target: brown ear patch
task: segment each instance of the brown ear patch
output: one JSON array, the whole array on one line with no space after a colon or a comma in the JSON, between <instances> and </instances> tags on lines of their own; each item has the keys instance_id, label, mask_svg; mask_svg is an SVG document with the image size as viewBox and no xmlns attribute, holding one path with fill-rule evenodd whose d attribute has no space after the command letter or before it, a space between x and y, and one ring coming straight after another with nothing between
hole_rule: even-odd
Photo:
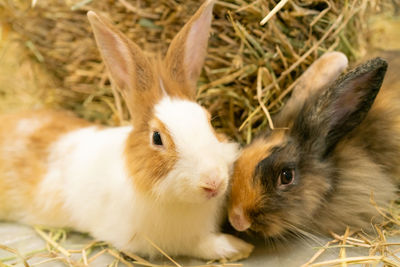
<instances>
[{"instance_id":1,"label":"brown ear patch","mask_svg":"<svg viewBox=\"0 0 400 267\"><path fill-rule=\"evenodd\" d=\"M239 205L243 208L244 215L248 217L248 212L249 212L260 205L263 198L263 188L260 181L254 181L254 175L255 169L258 163L269 155L274 147L283 144L285 139L285 130L275 130L268 139L268 143L262 138L258 138L250 145L243 150L239 158L236 162L234 167L234 171L232 179L231 195L229 208L230 210Z\"/></svg>"},{"instance_id":2,"label":"brown ear patch","mask_svg":"<svg viewBox=\"0 0 400 267\"><path fill-rule=\"evenodd\" d=\"M147 110L151 108L159 95L159 90L156 80L157 75L155 68L154 60L147 58L140 48L129 39L105 18L89 10L88 17L92 27L96 42L105 64L110 74L112 80L117 86L125 100L130 112L135 127L146 115Z\"/></svg>"},{"instance_id":3,"label":"brown ear patch","mask_svg":"<svg viewBox=\"0 0 400 267\"><path fill-rule=\"evenodd\" d=\"M128 171L133 180L136 189L141 192L150 192L152 188L157 182L168 174L174 166L177 160L177 154L174 142L172 137L168 130L160 120L153 118L149 124L133 130L128 138L125 152ZM152 142L152 132L156 130L160 132L163 143L162 147L153 146Z\"/></svg>"},{"instance_id":4,"label":"brown ear patch","mask_svg":"<svg viewBox=\"0 0 400 267\"><path fill-rule=\"evenodd\" d=\"M206 54L209 33L211 26L212 12L215 1L213 0L206 0L197 11L173 39L167 52L165 59L165 63L166 67L169 71L169 78L180 84L184 84L185 86L181 88L183 93L189 98L194 99L196 90L196 82L201 72Z\"/></svg>"}]
</instances>

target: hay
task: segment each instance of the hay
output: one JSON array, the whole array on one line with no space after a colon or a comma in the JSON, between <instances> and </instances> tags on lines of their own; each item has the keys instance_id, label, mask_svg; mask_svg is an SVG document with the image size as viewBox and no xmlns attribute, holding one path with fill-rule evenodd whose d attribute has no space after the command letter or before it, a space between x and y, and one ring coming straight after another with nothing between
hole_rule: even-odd
<instances>
[{"instance_id":1,"label":"hay","mask_svg":"<svg viewBox=\"0 0 400 267\"><path fill-rule=\"evenodd\" d=\"M213 30L204 71L199 82L198 101L209 109L213 116L213 124L218 130L227 134L240 143L249 143L256 134L269 125L274 126L267 116L280 110L295 81L306 68L322 53L333 50L343 51L353 61L362 55L365 47L365 37L366 19L369 13L389 7L391 2L387 0L368 1L364 0L344 1L334 0L282 1L274 16L269 16L267 25L260 26L260 22L276 5L279 1L261 0L254 1L236 0L221 0L216 3ZM32 57L43 64L56 78L56 85L48 89L53 91L54 105L73 110L82 117L110 125L118 125L129 119L126 108L114 99L111 86L93 39L86 16L86 10L93 10L108 16L130 38L147 51L164 53L170 41L188 18L200 4L197 0L180 1L170 0L155 1L145 0L139 1L117 0L102 1L78 0L37 0L33 9L27 1L10 1L0 2L0 17L16 31ZM263 89L257 95L257 80Z\"/></svg>"},{"instance_id":2,"label":"hay","mask_svg":"<svg viewBox=\"0 0 400 267\"><path fill-rule=\"evenodd\" d=\"M352 62L364 55L366 46L366 21L370 13L394 8L391 0L355 0L351 1L329 0L284 1L258 0L220 0L215 7L213 29L204 70L199 82L198 101L209 109L213 116L213 125L240 143L249 143L257 133L268 127L274 128L271 116L280 110L302 72L323 52L335 50L344 52ZM170 41L199 5L197 0L180 1L170 0L151 1L147 0L112 0L102 1L80 0L60 0L14 1L0 0L1 37L7 28L11 28L26 52L20 55L22 59L28 55L30 60L21 60L25 72L37 80L43 80L42 71L38 71L38 65L52 75L52 82L38 82L40 89L35 92L11 89L22 85L18 82L23 79L20 75L10 83L12 88L0 88L2 103L8 98L9 106L1 105L1 112L16 104L16 99L31 107L42 105L70 109L86 119L110 125L121 125L129 120L126 107L119 101L111 86L97 50L86 16L86 10L94 10L110 18L130 38L147 51L164 53ZM400 217L398 203L391 209L382 211L387 220L384 224L376 226L376 236L369 236L363 233L355 233L351 235L347 230L343 235L333 234L334 239L321 248L304 266L323 266L362 263L383 263L389 266L400 266L400 259L395 255L399 250L399 244L386 242L388 236L399 234ZM117 266L119 261L127 265L157 266L135 255L124 255L103 242L92 242L77 249L64 248L62 244L69 234L63 230L36 228L37 233L46 241L46 248L23 255L11 248L0 246L15 255L0 260L0 267L21 263L26 266L28 260L34 257L44 258L42 262L55 261L63 262L70 266L87 266L102 254L109 254L116 259L110 266ZM370 251L365 257L346 257L346 249L350 247L364 247ZM339 247L340 251L337 260L317 262L320 256L330 249ZM278 3L282 2L275 15L267 16ZM210 264L209 266L241 266L229 264ZM268 21L263 27L259 24L265 17ZM0 80L0 85L8 83ZM26 95L36 96L30 99Z\"/></svg>"},{"instance_id":3,"label":"hay","mask_svg":"<svg viewBox=\"0 0 400 267\"><path fill-rule=\"evenodd\" d=\"M69 232L63 229L46 228L34 226L36 232L46 243L45 248L27 253L22 255L14 249L0 244L0 250L5 250L13 255L5 258L0 258L0 267L7 266L13 266L21 262L26 267L31 267L50 262L59 262L64 263L69 266L76 267L89 266L103 254L107 254L115 258L108 266L112 267L117 266L120 262L129 267L138 266L165 267L184 267L159 248L153 243L149 241L158 251L167 258L172 265L158 264L152 263L134 254L121 252L104 242L95 241L91 241L87 244L81 245L76 245L72 248L63 247ZM202 265L191 265L191 267L240 267L244 265L237 263L224 263L210 263Z\"/></svg>"},{"instance_id":4,"label":"hay","mask_svg":"<svg viewBox=\"0 0 400 267\"><path fill-rule=\"evenodd\" d=\"M304 263L299 262L299 266L304 267L335 266L349 266L346 264L377 264L382 263L386 266L400 266L400 259L398 255L400 251L400 243L386 241L390 237L399 235L400 227L400 202L393 202L391 206L386 209L377 206L372 197L371 202L386 219L380 224L374 225L375 233L371 234L360 232L350 233L348 228L343 235L332 233L332 239L322 247L318 248L314 256ZM83 244L76 245L72 248L64 247L69 236L70 232L64 229L55 229L51 228L35 227L35 231L46 243L45 248L27 253L23 255L14 249L0 244L0 250L6 250L12 255L5 258L0 258L0 266L13 266L18 263L22 263L26 267L39 265L46 262L62 262L69 266L75 267L88 266L96 260L100 255L107 254L115 258L109 266L118 266L118 263L122 263L126 266L184 267L160 249L152 242L148 240L165 258L169 260L170 265L161 265L150 262L134 254L120 252L105 242L91 241L87 244ZM336 249L340 247L338 259L317 261L322 255L332 249ZM244 265L238 263L210 263L193 267L239 267ZM346 250L353 248L364 248L363 252L366 256L346 257Z\"/></svg>"},{"instance_id":5,"label":"hay","mask_svg":"<svg viewBox=\"0 0 400 267\"><path fill-rule=\"evenodd\" d=\"M385 219L383 223L374 225L375 233L371 235L363 232L357 232L350 235L348 228L342 236L331 232L333 240L329 241L326 245L319 249L312 258L301 266L302 267L335 266L347 266L347 264L376 264L384 264L384 266L400 266L400 258L398 254L400 251L400 243L396 242L388 242L386 238L393 236L399 236L400 216L399 212L400 208L398 202L393 202L391 206L387 209L378 206L371 197L371 203ZM315 262L323 253L332 248L340 248L338 259ZM368 255L356 257L346 257L346 248L361 248L368 249Z\"/></svg>"}]
</instances>

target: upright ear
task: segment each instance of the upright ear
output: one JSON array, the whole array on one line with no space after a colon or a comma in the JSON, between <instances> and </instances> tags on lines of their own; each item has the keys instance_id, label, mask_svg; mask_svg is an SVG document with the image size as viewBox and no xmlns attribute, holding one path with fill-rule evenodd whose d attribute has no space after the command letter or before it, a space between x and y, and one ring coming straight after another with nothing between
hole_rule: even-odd
<instances>
[{"instance_id":1,"label":"upright ear","mask_svg":"<svg viewBox=\"0 0 400 267\"><path fill-rule=\"evenodd\" d=\"M154 79L154 75L150 63L138 46L132 42L104 18L90 10L87 15L93 30L97 45L101 53L104 62L110 74L112 79L116 84L125 99L132 117L137 114L143 112L140 109L144 108L143 95L153 87Z\"/></svg>"},{"instance_id":2,"label":"upright ear","mask_svg":"<svg viewBox=\"0 0 400 267\"><path fill-rule=\"evenodd\" d=\"M375 58L360 66L340 78L328 89L318 97L314 98L306 103L294 127L295 131L299 132L303 131L302 136L307 139L319 138L322 142L323 151L321 151L324 157L330 154L340 140L363 121L371 107L382 84L387 67L387 62L380 58Z\"/></svg>"},{"instance_id":3,"label":"upright ear","mask_svg":"<svg viewBox=\"0 0 400 267\"><path fill-rule=\"evenodd\" d=\"M166 66L172 80L184 85L185 95L186 95L194 99L196 91L196 83L201 72L206 54L208 39L211 26L212 12L214 4L214 0L206 0L198 10L185 25L175 37L172 41L168 50L165 60Z\"/></svg>"},{"instance_id":4,"label":"upright ear","mask_svg":"<svg viewBox=\"0 0 400 267\"><path fill-rule=\"evenodd\" d=\"M347 67L348 61L347 57L342 52L326 52L311 65L308 68L300 77L297 84L293 89L291 96L285 105L284 109L275 117L276 123L280 127L287 127L294 119L298 114L307 99L319 93L320 90L325 89L336 80Z\"/></svg>"}]
</instances>

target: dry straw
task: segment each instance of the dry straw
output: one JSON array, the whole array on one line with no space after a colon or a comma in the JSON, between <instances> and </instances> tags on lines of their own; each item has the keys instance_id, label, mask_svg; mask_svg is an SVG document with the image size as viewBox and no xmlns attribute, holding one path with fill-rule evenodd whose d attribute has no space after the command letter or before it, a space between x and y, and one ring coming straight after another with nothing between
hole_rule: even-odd
<instances>
[{"instance_id":1,"label":"dry straw","mask_svg":"<svg viewBox=\"0 0 400 267\"><path fill-rule=\"evenodd\" d=\"M214 127L241 143L249 143L257 133L268 127L273 128L273 115L280 110L302 72L318 57L325 52L335 50L344 52L352 63L364 53L366 42L365 34L368 14L392 8L392 1L388 0L301 0L282 1L264 0L218 0L215 8L212 34L204 71L199 82L198 101L212 111ZM110 82L96 47L86 16L87 10L93 10L107 16L126 34L149 53L165 52L169 42L200 4L198 0L179 1L175 0L103 0L38 0L31 2L24 0L16 1L0 0L0 22L3 29L11 28L25 47L30 59L39 62L52 76L53 82L43 87L45 105L67 108L88 119L111 125L123 124L129 120L127 110ZM304 266L345 266L356 263L383 263L387 266L400 266L400 260L396 255L399 251L399 244L387 242L387 236L398 234L399 218L397 205L390 210L381 210L387 220L385 224L376 226L376 236L357 233L350 235L348 230L342 235L333 234L334 239L321 248ZM135 255L124 255L102 242L93 242L79 249L66 249L61 244L67 233L63 230L35 228L39 236L46 241L46 248L22 255L11 248L0 246L15 255L0 260L0 266L7 266L16 262L29 266L28 261L33 257L42 257L44 262L60 261L69 266L87 266L102 254L109 254L116 259L110 266L117 266L119 261L129 266L157 266ZM362 247L370 250L366 257L347 257L346 250L350 247ZM328 261L319 261L321 255L327 250L340 247L339 259ZM206 266L239 266L234 264L212 264ZM1 95L6 99L9 92L0 88ZM171 262L172 267L179 264Z\"/></svg>"},{"instance_id":2,"label":"dry straw","mask_svg":"<svg viewBox=\"0 0 400 267\"><path fill-rule=\"evenodd\" d=\"M198 101L212 111L214 127L243 144L250 142L255 135L266 127L273 127L273 123L269 116L279 111L301 73L322 53L333 50L343 51L353 60L362 54L365 44L365 30L368 14L390 7L390 0L355 0L351 1L331 0L302 0L282 1L260 0L253 1L237 0L218 0L215 8L212 34L204 71L199 82ZM129 120L126 108L110 85L107 74L96 47L86 16L87 10L94 10L107 16L125 33L149 53L163 53L173 37L200 4L197 0L178 1L174 0L149 1L121 0L98 1L84 0L39 0L32 3L28 1L2 1L0 3L0 17L16 31L32 57L54 74L56 85L46 90L52 96L49 104L70 109L88 119L111 125L118 125ZM265 25L259 25L263 18L268 19Z\"/></svg>"},{"instance_id":3,"label":"dry straw","mask_svg":"<svg viewBox=\"0 0 400 267\"><path fill-rule=\"evenodd\" d=\"M394 203L387 209L377 206L373 198L371 198L371 202L385 218L384 222L378 225L374 225L375 233L352 232L348 229L341 235L332 232L332 240L326 243L323 247L317 248L317 252L308 261L304 263L299 262L299 266L304 267L333 266L348 266L354 264L383 264L386 266L400 266L400 259L398 255L400 251L400 242L388 242L388 237L399 235L400 217L398 203ZM150 240L147 241L159 251L171 263L168 265L162 265L156 264L144 259L137 255L129 253L122 253L104 242L92 241L85 245L74 245L74 249L63 247L69 233L63 229L58 229L35 227L35 231L46 243L45 248L30 252L22 255L14 249L0 244L0 250L5 250L12 255L5 258L0 258L0 266L12 266L17 263L21 263L26 267L39 265L43 263L54 262L62 262L69 266L75 267L88 266L102 255L107 254L115 259L107 266L117 266L122 262L125 266L184 267L168 255ZM218 263L217 262L191 267L238 267L243 265L239 263ZM340 248L337 259L327 260L319 260L324 253ZM351 257L347 256L347 250L356 248L362 248L365 256ZM328 254L332 256L332 251Z\"/></svg>"}]
</instances>

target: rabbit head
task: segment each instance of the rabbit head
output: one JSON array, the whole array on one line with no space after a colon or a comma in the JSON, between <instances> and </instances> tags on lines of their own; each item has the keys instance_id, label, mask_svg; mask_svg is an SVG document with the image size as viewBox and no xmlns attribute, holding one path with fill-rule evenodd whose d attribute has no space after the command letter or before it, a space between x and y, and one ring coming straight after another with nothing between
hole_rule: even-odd
<instances>
[{"instance_id":1,"label":"rabbit head","mask_svg":"<svg viewBox=\"0 0 400 267\"><path fill-rule=\"evenodd\" d=\"M288 125L288 129L280 129L267 132L245 148L235 165L232 181L232 192L229 205L229 219L234 228L240 231L251 230L261 233L268 237L279 237L292 232L297 232L309 227L320 210L324 208L331 195L335 193L335 184L340 177L342 171L335 168L335 161L336 153L367 115L381 86L387 66L384 60L376 58L342 76L327 88L306 99L296 118Z\"/></svg>"},{"instance_id":2,"label":"rabbit head","mask_svg":"<svg viewBox=\"0 0 400 267\"><path fill-rule=\"evenodd\" d=\"M133 183L137 191L165 201L175 201L199 203L223 196L227 187L229 176L229 169L236 157L236 145L229 143L217 136L210 122L210 114L205 109L195 102L196 84L204 62L211 23L214 1L207 0L180 31L172 41L164 59L145 56L144 52L104 18L89 10L88 15L99 49L113 82L117 85L129 109L133 126L125 151L127 168L132 177Z\"/></svg>"}]
</instances>

